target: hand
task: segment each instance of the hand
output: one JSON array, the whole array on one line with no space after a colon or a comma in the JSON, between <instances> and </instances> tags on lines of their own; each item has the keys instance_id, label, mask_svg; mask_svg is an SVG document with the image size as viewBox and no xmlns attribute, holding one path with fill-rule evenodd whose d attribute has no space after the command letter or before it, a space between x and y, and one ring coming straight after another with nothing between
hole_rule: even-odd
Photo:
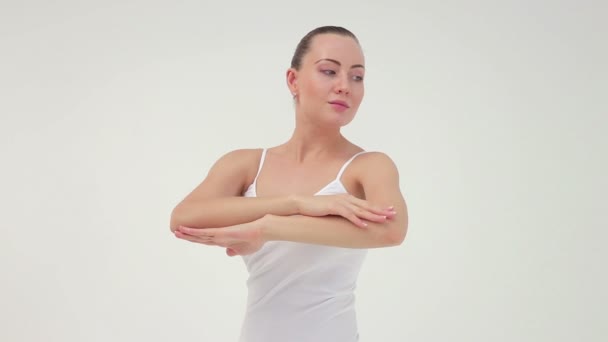
<instances>
[{"instance_id":1,"label":"hand","mask_svg":"<svg viewBox=\"0 0 608 342\"><path fill-rule=\"evenodd\" d=\"M188 241L209 245L213 245L227 248L225 253L229 256L252 254L259 250L266 242L263 238L261 229L262 219L251 222L237 225L219 228L192 228L181 226L175 231L175 236Z\"/></svg>"},{"instance_id":2,"label":"hand","mask_svg":"<svg viewBox=\"0 0 608 342\"><path fill-rule=\"evenodd\" d=\"M381 223L391 218L396 214L392 207L384 208L372 204L367 201L348 194L339 194L337 195L307 196L300 196L296 197L296 201L299 213L306 216L319 216L336 215L341 216L352 222L359 227L366 227L367 225L363 220Z\"/></svg>"}]
</instances>

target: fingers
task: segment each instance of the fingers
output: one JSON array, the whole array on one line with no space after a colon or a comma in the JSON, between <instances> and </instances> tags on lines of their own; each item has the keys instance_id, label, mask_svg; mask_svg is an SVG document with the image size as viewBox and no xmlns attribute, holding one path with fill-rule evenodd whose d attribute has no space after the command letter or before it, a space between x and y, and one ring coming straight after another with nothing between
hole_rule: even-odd
<instances>
[{"instance_id":1,"label":"fingers","mask_svg":"<svg viewBox=\"0 0 608 342\"><path fill-rule=\"evenodd\" d=\"M207 228L203 229L186 227L180 226L176 232L176 237L193 242L224 247L228 247L240 241L233 238L230 236L235 234L230 228Z\"/></svg>"},{"instance_id":2,"label":"fingers","mask_svg":"<svg viewBox=\"0 0 608 342\"><path fill-rule=\"evenodd\" d=\"M219 236L217 236L218 230L213 228L206 229L183 227L185 226L179 226L175 233L176 237L189 241L209 245L213 245L225 247L225 241Z\"/></svg>"},{"instance_id":3,"label":"fingers","mask_svg":"<svg viewBox=\"0 0 608 342\"><path fill-rule=\"evenodd\" d=\"M225 252L227 256L232 257L239 255L246 254L248 245L236 242L231 242L221 237L227 229L220 230L213 228L206 229L190 228L181 226L174 232L176 237L191 242L214 246L225 247Z\"/></svg>"},{"instance_id":4,"label":"fingers","mask_svg":"<svg viewBox=\"0 0 608 342\"><path fill-rule=\"evenodd\" d=\"M186 234L179 230L176 230L174 233L176 237L185 240L192 242L199 243L207 245L218 245L209 237L200 237L187 234Z\"/></svg>"},{"instance_id":5,"label":"fingers","mask_svg":"<svg viewBox=\"0 0 608 342\"><path fill-rule=\"evenodd\" d=\"M200 238L204 238L206 239L215 237L215 229L210 228L212 229L191 228L182 226L178 226L177 232L181 232L183 234Z\"/></svg>"},{"instance_id":6,"label":"fingers","mask_svg":"<svg viewBox=\"0 0 608 342\"><path fill-rule=\"evenodd\" d=\"M386 221L389 217L388 215L376 214L365 209L358 207L355 205L351 204L349 209L356 215L361 219L363 219L372 222L382 223Z\"/></svg>"},{"instance_id":7,"label":"fingers","mask_svg":"<svg viewBox=\"0 0 608 342\"><path fill-rule=\"evenodd\" d=\"M393 206L390 206L386 208L383 208L377 205L373 205L368 201L352 196L350 196L350 202L376 215L381 216L385 216L388 218L395 217L396 213Z\"/></svg>"},{"instance_id":8,"label":"fingers","mask_svg":"<svg viewBox=\"0 0 608 342\"><path fill-rule=\"evenodd\" d=\"M364 228L368 226L369 225L357 216L353 214L349 215L348 215L347 219L348 219L356 225L361 228Z\"/></svg>"},{"instance_id":9,"label":"fingers","mask_svg":"<svg viewBox=\"0 0 608 342\"><path fill-rule=\"evenodd\" d=\"M345 206L344 206L338 210L339 214L346 219L350 221L357 226L361 228L363 228L367 227L367 223L365 222L358 216L355 213L352 209Z\"/></svg>"},{"instance_id":10,"label":"fingers","mask_svg":"<svg viewBox=\"0 0 608 342\"><path fill-rule=\"evenodd\" d=\"M340 214L342 216L358 226L363 228L367 226L366 221L370 222L383 223L395 216L396 213L392 207L384 208L371 204L367 201L357 198L351 195L352 196L347 196L346 202L342 202L340 206L337 210Z\"/></svg>"}]
</instances>

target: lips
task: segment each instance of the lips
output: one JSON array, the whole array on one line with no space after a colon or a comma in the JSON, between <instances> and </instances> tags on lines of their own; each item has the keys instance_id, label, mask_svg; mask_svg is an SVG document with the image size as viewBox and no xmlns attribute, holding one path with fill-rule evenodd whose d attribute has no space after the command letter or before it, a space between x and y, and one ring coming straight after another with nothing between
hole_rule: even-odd
<instances>
[{"instance_id":1,"label":"lips","mask_svg":"<svg viewBox=\"0 0 608 342\"><path fill-rule=\"evenodd\" d=\"M328 102L333 105L337 105L345 107L345 108L349 108L349 105L344 101L337 100L333 101Z\"/></svg>"}]
</instances>

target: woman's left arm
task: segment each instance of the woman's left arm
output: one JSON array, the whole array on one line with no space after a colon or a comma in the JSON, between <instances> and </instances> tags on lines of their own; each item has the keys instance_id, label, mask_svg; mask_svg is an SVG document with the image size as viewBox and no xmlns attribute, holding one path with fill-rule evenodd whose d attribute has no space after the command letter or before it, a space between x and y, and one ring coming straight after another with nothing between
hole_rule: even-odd
<instances>
[{"instance_id":1,"label":"woman's left arm","mask_svg":"<svg viewBox=\"0 0 608 342\"><path fill-rule=\"evenodd\" d=\"M277 240L290 241L354 248L369 248L399 245L404 241L408 226L408 217L407 206L400 190L398 169L391 159L384 153L373 152L360 156L363 160L358 171L360 181L365 194L365 199L382 207L392 206L396 214L389 219L382 223L367 222L368 226L364 228L358 227L342 217L335 216L311 217L298 215L290 216L284 216L268 215L261 220L262 239L269 241Z\"/></svg>"},{"instance_id":2,"label":"woman's left arm","mask_svg":"<svg viewBox=\"0 0 608 342\"><path fill-rule=\"evenodd\" d=\"M260 219L249 223L223 228L196 229L182 228L177 229L181 234L180 238L206 244L227 247L229 255L253 253L267 241L289 241L350 248L370 248L394 246L399 245L404 241L408 227L408 210L400 189L398 170L393 161L385 154L377 152L371 152L357 157L365 160L360 160L356 173L363 188L366 200L384 207L392 206L396 213L382 223L369 222L365 228L361 228L341 216L312 217L299 215L285 216L267 215Z\"/></svg>"}]
</instances>

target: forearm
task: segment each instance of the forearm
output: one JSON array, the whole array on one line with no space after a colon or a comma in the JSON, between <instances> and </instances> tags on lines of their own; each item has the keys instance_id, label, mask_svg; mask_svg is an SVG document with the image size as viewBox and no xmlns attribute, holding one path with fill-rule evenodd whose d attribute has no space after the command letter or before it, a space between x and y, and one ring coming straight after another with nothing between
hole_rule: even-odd
<instances>
[{"instance_id":1,"label":"forearm","mask_svg":"<svg viewBox=\"0 0 608 342\"><path fill-rule=\"evenodd\" d=\"M173 211L171 215L171 231L175 231L179 225L195 228L213 228L229 226L253 221L261 218L268 214L281 216L297 214L297 206L294 198L287 196L285 197L231 197L215 198L206 200L185 202L179 204Z\"/></svg>"},{"instance_id":2,"label":"forearm","mask_svg":"<svg viewBox=\"0 0 608 342\"><path fill-rule=\"evenodd\" d=\"M369 222L367 227L361 229L342 217L336 216L313 217L298 215L284 216L266 215L261 222L263 238L268 241L289 241L332 246L350 248L371 248L392 246L400 244L403 240L403 230L398 228L401 220L394 222L377 223Z\"/></svg>"}]
</instances>

